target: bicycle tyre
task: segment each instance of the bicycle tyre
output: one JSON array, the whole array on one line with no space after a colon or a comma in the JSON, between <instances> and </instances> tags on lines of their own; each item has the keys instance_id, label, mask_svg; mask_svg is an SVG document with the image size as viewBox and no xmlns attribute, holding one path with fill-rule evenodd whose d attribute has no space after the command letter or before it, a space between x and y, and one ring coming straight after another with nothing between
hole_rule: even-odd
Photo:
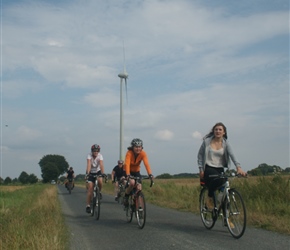
<instances>
[{"instance_id":1,"label":"bicycle tyre","mask_svg":"<svg viewBox=\"0 0 290 250\"><path fill-rule=\"evenodd\" d=\"M200 214L202 222L207 229L211 229L214 227L216 220L213 216L213 211L212 211L208 209L206 204L206 200L208 196L208 189L207 187L203 187L200 192L199 203L200 201Z\"/></svg>"},{"instance_id":2,"label":"bicycle tyre","mask_svg":"<svg viewBox=\"0 0 290 250\"><path fill-rule=\"evenodd\" d=\"M95 216L94 215L95 210L96 198L94 193L93 196L91 200L91 206L90 204L91 212L91 216Z\"/></svg>"},{"instance_id":3,"label":"bicycle tyre","mask_svg":"<svg viewBox=\"0 0 290 250\"><path fill-rule=\"evenodd\" d=\"M96 200L94 208L95 212L94 210L94 215L96 220L99 220L100 214L100 208L101 204L100 199L100 195L99 191L97 191L95 199Z\"/></svg>"},{"instance_id":4,"label":"bicycle tyre","mask_svg":"<svg viewBox=\"0 0 290 250\"><path fill-rule=\"evenodd\" d=\"M70 195L71 193L71 189L72 191L71 187L71 183L69 181L68 186L68 190Z\"/></svg>"},{"instance_id":5,"label":"bicycle tyre","mask_svg":"<svg viewBox=\"0 0 290 250\"><path fill-rule=\"evenodd\" d=\"M132 210L133 206L133 202L132 197L131 195L128 200L129 203L128 207L125 207L126 217L128 223L130 223L132 221L133 215L133 208Z\"/></svg>"},{"instance_id":6,"label":"bicycle tyre","mask_svg":"<svg viewBox=\"0 0 290 250\"><path fill-rule=\"evenodd\" d=\"M138 225L140 229L143 229L145 225L146 219L146 206L144 194L140 191L137 195L136 197L135 206L135 212Z\"/></svg>"},{"instance_id":7,"label":"bicycle tyre","mask_svg":"<svg viewBox=\"0 0 290 250\"><path fill-rule=\"evenodd\" d=\"M230 189L228 199L226 199L225 208L226 215L225 217L228 229L232 236L237 239L241 237L244 233L246 228L246 210L243 199L239 192L235 189Z\"/></svg>"}]
</instances>

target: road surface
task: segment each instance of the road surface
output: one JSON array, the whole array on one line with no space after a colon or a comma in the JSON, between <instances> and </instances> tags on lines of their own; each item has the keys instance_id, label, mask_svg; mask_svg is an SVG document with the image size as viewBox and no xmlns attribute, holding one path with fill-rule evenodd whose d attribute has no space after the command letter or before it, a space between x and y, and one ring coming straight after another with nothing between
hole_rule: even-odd
<instances>
[{"instance_id":1,"label":"road surface","mask_svg":"<svg viewBox=\"0 0 290 250\"><path fill-rule=\"evenodd\" d=\"M71 239L70 250L96 249L109 250L115 249L122 250L146 250L172 249L179 250L193 249L220 250L231 249L256 250L260 249L267 250L290 250L290 236L280 234L259 229L247 228L244 235L239 239L235 239L231 236L226 227L222 226L221 220L217 221L213 229L209 230L205 229L199 216L193 214L188 212L179 212L171 209L161 208L147 203L147 217L145 226L142 230L138 228L136 219L134 217L131 223L127 223L125 213L121 205L115 201L113 196L103 194L100 217L98 221L85 212L85 207L86 189L75 187L71 195L67 191L64 186L58 186L58 193L66 223L70 231Z\"/></svg>"}]
</instances>

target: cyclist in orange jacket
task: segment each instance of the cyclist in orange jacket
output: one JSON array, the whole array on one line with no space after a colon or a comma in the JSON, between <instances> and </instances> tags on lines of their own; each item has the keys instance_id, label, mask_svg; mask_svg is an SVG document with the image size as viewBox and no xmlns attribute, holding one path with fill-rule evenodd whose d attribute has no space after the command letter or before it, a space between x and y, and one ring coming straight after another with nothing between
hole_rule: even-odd
<instances>
[{"instance_id":1,"label":"cyclist in orange jacket","mask_svg":"<svg viewBox=\"0 0 290 250\"><path fill-rule=\"evenodd\" d=\"M146 152L143 149L143 142L140 138L136 138L131 141L131 145L128 149L125 159L125 165L124 167L126 174L128 182L128 187L126 188L124 201L124 205L128 207L128 199L129 195L133 188L137 185L137 189L140 190L142 189L141 181L140 166L142 160L144 164L147 172L150 178L154 178L152 174L150 166ZM136 184L134 179L129 178L130 175L136 177L140 177L140 179L138 179Z\"/></svg>"}]
</instances>

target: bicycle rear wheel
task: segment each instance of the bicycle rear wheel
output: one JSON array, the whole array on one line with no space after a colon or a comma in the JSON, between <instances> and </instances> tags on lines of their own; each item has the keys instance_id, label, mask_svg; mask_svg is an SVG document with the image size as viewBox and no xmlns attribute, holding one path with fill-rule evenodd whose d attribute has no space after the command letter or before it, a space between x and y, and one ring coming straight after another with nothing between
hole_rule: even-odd
<instances>
[{"instance_id":1,"label":"bicycle rear wheel","mask_svg":"<svg viewBox=\"0 0 290 250\"><path fill-rule=\"evenodd\" d=\"M140 191L137 195L136 200L136 216L138 225L141 230L145 225L146 219L146 206L144 194Z\"/></svg>"},{"instance_id":2,"label":"bicycle rear wheel","mask_svg":"<svg viewBox=\"0 0 290 250\"><path fill-rule=\"evenodd\" d=\"M100 194L98 190L96 193L95 202L95 206L93 207L94 211L94 215L96 220L99 220L100 214Z\"/></svg>"},{"instance_id":3,"label":"bicycle rear wheel","mask_svg":"<svg viewBox=\"0 0 290 250\"><path fill-rule=\"evenodd\" d=\"M129 204L128 207L125 207L126 217L128 223L130 223L132 221L133 215L133 203L132 196L130 196L128 200Z\"/></svg>"},{"instance_id":4,"label":"bicycle rear wheel","mask_svg":"<svg viewBox=\"0 0 290 250\"><path fill-rule=\"evenodd\" d=\"M207 187L203 187L200 193L199 202L200 200L200 213L201 219L204 225L207 229L212 229L215 224L216 220L213 217L213 211L208 209L207 206L206 202L208 195L208 189Z\"/></svg>"},{"instance_id":5,"label":"bicycle rear wheel","mask_svg":"<svg viewBox=\"0 0 290 250\"><path fill-rule=\"evenodd\" d=\"M225 209L226 213L225 219L226 219L228 229L231 234L234 238L239 238L244 234L246 227L246 209L244 203L240 194L237 190L233 189L229 189L229 196L227 200L226 201L226 205Z\"/></svg>"}]
</instances>

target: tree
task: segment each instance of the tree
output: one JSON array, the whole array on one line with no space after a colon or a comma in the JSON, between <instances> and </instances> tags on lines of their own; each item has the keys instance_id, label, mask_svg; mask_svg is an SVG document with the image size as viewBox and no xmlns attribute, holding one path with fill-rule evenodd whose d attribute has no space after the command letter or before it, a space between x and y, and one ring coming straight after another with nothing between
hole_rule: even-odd
<instances>
[{"instance_id":1,"label":"tree","mask_svg":"<svg viewBox=\"0 0 290 250\"><path fill-rule=\"evenodd\" d=\"M42 175L43 181L44 183L51 182L53 180L57 180L57 179L59 175L59 171L56 165L56 164L49 162L47 164L42 167Z\"/></svg>"},{"instance_id":2,"label":"tree","mask_svg":"<svg viewBox=\"0 0 290 250\"><path fill-rule=\"evenodd\" d=\"M22 184L27 184L28 182L28 178L29 176L24 170L20 175L18 179Z\"/></svg>"},{"instance_id":3,"label":"tree","mask_svg":"<svg viewBox=\"0 0 290 250\"><path fill-rule=\"evenodd\" d=\"M52 180L56 180L58 176L59 176L65 173L69 167L69 165L64 157L60 155L45 155L39 162L39 163L41 170L44 183ZM47 168L50 166L52 168L51 170Z\"/></svg>"},{"instance_id":4,"label":"tree","mask_svg":"<svg viewBox=\"0 0 290 250\"><path fill-rule=\"evenodd\" d=\"M38 181L38 179L36 175L32 174L31 173L28 177L28 182L32 184L39 182Z\"/></svg>"},{"instance_id":5,"label":"tree","mask_svg":"<svg viewBox=\"0 0 290 250\"><path fill-rule=\"evenodd\" d=\"M17 177L16 179L15 177L12 181L12 183L17 183L18 181Z\"/></svg>"},{"instance_id":6,"label":"tree","mask_svg":"<svg viewBox=\"0 0 290 250\"><path fill-rule=\"evenodd\" d=\"M6 177L4 181L4 184L7 185L11 183L12 181L10 177Z\"/></svg>"}]
</instances>

